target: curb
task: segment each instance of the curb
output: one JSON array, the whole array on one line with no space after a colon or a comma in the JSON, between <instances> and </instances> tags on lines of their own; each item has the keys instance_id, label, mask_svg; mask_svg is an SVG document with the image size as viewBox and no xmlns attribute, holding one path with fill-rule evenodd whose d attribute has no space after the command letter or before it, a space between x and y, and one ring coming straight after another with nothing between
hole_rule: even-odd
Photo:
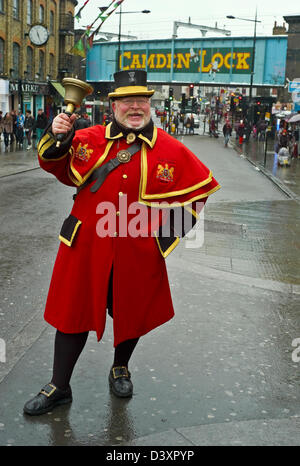
<instances>
[{"instance_id":1,"label":"curb","mask_svg":"<svg viewBox=\"0 0 300 466\"><path fill-rule=\"evenodd\" d=\"M294 200L297 202L300 202L300 198L292 191L288 188L276 177L272 174L266 169L260 165L256 163L247 156L248 155L244 153L242 154L238 154L247 160L249 162L259 171L264 175L278 187L285 195ZM237 145L231 141L231 147L238 153L239 153Z\"/></svg>"}]
</instances>

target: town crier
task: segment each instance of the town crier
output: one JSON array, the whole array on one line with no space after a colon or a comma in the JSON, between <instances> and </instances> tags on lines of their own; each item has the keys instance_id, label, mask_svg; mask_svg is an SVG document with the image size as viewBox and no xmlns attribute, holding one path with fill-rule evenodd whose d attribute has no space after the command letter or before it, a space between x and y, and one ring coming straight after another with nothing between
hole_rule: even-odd
<instances>
[{"instance_id":1,"label":"town crier","mask_svg":"<svg viewBox=\"0 0 300 466\"><path fill-rule=\"evenodd\" d=\"M39 165L66 185L77 188L71 213L63 223L59 236L60 242L45 309L45 320L56 328L52 379L36 396L25 404L24 412L31 415L44 414L58 405L70 403L72 399L70 381L73 369L87 339L89 331L95 331L99 341L104 333L107 311L113 320L115 354L109 376L109 384L114 395L121 397L132 397L133 389L128 363L140 337L171 319L174 313L165 262L165 258L193 226L208 196L220 188L209 169L182 143L155 126L151 118L150 99L154 92L147 87L147 73L141 70L115 72L115 90L108 95L112 99L113 121L106 127L98 125L74 132L75 115L59 114L45 131L38 145ZM56 135L64 133L66 137L58 148Z\"/></svg>"}]
</instances>

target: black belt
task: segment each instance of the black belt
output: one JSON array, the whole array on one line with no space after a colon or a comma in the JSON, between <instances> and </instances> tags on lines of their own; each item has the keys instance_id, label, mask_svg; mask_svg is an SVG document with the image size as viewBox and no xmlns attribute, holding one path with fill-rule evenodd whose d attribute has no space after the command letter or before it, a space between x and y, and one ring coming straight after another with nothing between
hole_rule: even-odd
<instances>
[{"instance_id":1,"label":"black belt","mask_svg":"<svg viewBox=\"0 0 300 466\"><path fill-rule=\"evenodd\" d=\"M82 189L92 182L96 180L94 184L90 189L91 192L95 193L101 186L110 172L120 165L120 164L129 162L132 156L136 153L141 149L141 144L135 143L127 148L119 151L116 157L110 160L110 161L94 170L90 176L82 185L77 188L77 195L81 189ZM75 199L76 195L72 197Z\"/></svg>"}]
</instances>

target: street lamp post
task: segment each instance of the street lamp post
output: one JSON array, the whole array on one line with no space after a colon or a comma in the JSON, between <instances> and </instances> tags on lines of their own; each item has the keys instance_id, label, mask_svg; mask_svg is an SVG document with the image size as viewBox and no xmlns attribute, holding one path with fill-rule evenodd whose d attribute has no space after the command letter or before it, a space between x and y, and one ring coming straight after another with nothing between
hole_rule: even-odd
<instances>
[{"instance_id":1,"label":"street lamp post","mask_svg":"<svg viewBox=\"0 0 300 466\"><path fill-rule=\"evenodd\" d=\"M127 14L142 13L147 14L152 12L150 10L134 11L126 11L122 12L122 5L120 5L120 11L115 13L120 15L119 21L119 25L118 44L118 50L117 67L117 71L120 71L120 66L121 44L121 20L122 14Z\"/></svg>"},{"instance_id":2,"label":"street lamp post","mask_svg":"<svg viewBox=\"0 0 300 466\"><path fill-rule=\"evenodd\" d=\"M227 18L232 19L236 19L245 21L254 22L255 23L254 28L253 42L252 55L251 67L250 84L249 95L250 105L252 100L253 88L254 68L255 57L256 43L256 31L257 23L259 23L262 21L257 20L257 10L256 8L255 19L249 19L236 17L231 15L227 15Z\"/></svg>"}]
</instances>

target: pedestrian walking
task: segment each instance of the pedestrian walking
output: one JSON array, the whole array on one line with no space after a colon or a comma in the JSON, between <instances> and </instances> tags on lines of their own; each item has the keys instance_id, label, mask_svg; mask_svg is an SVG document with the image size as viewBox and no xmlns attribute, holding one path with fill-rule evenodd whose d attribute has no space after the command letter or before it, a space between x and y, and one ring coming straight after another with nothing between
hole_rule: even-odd
<instances>
[{"instance_id":1,"label":"pedestrian walking","mask_svg":"<svg viewBox=\"0 0 300 466\"><path fill-rule=\"evenodd\" d=\"M212 117L209 122L209 133L210 137L211 137L216 134L216 123L214 117Z\"/></svg>"},{"instance_id":2,"label":"pedestrian walking","mask_svg":"<svg viewBox=\"0 0 300 466\"><path fill-rule=\"evenodd\" d=\"M284 148L282 147L288 148L289 144L288 133L286 129L283 129L280 135L279 136L279 142L280 148Z\"/></svg>"},{"instance_id":3,"label":"pedestrian walking","mask_svg":"<svg viewBox=\"0 0 300 466\"><path fill-rule=\"evenodd\" d=\"M81 129L88 128L90 126L88 121L86 120L82 114L76 114L76 119L74 123L74 127L75 131Z\"/></svg>"},{"instance_id":4,"label":"pedestrian walking","mask_svg":"<svg viewBox=\"0 0 300 466\"><path fill-rule=\"evenodd\" d=\"M225 141L225 147L229 146L228 145L229 140L232 134L232 127L229 121L230 120L227 120L224 125L223 128L223 133Z\"/></svg>"},{"instance_id":5,"label":"pedestrian walking","mask_svg":"<svg viewBox=\"0 0 300 466\"><path fill-rule=\"evenodd\" d=\"M194 134L194 118L192 114L191 113L190 122L189 134Z\"/></svg>"},{"instance_id":6,"label":"pedestrian walking","mask_svg":"<svg viewBox=\"0 0 300 466\"><path fill-rule=\"evenodd\" d=\"M4 112L0 111L0 142L1 140L1 139L3 131L2 123L3 117L3 113Z\"/></svg>"},{"instance_id":7,"label":"pedestrian walking","mask_svg":"<svg viewBox=\"0 0 300 466\"><path fill-rule=\"evenodd\" d=\"M188 149L179 141L155 126L151 118L150 98L154 92L147 87L147 72L140 70L118 71L114 76L116 89L108 95L112 101L113 121L106 127L100 125L74 132L75 115L59 114L47 128L38 146L39 161L42 168L56 176L61 183L78 188L71 213L64 223L60 233L61 242L53 272L45 310L45 320L56 328L52 379L36 396L25 404L24 412L31 415L42 414L61 404L72 402L70 382L73 369L85 345L89 331L96 331L97 339L101 339L104 331L107 311L113 319L115 353L109 376L109 385L114 395L121 398L132 397L133 385L128 367L129 361L140 337L171 319L174 313L167 273L165 259L196 221L197 216L208 196L218 190L219 186L208 168ZM186 211L191 222L180 234L182 216L177 224L168 206L173 207L175 202L179 213ZM66 139L57 148L55 136L59 133L66 133ZM136 211L137 205L142 215L137 223ZM162 199L164 205L163 212L156 207ZM162 231L170 224L167 235Z\"/></svg>"},{"instance_id":8,"label":"pedestrian walking","mask_svg":"<svg viewBox=\"0 0 300 466\"><path fill-rule=\"evenodd\" d=\"M48 121L46 115L43 111L42 109L38 109L38 113L36 119L34 127L35 132L36 130L37 143L38 143L47 125Z\"/></svg>"},{"instance_id":9,"label":"pedestrian walking","mask_svg":"<svg viewBox=\"0 0 300 466\"><path fill-rule=\"evenodd\" d=\"M11 113L13 121L13 132L11 144L15 139L17 142L17 112L16 110L12 110Z\"/></svg>"},{"instance_id":10,"label":"pedestrian walking","mask_svg":"<svg viewBox=\"0 0 300 466\"><path fill-rule=\"evenodd\" d=\"M186 131L186 135L189 134L191 125L191 118L189 116L186 118L185 125Z\"/></svg>"},{"instance_id":11,"label":"pedestrian walking","mask_svg":"<svg viewBox=\"0 0 300 466\"><path fill-rule=\"evenodd\" d=\"M31 110L27 110L26 113L24 124L25 136L26 134L27 142L27 150L30 150L32 147L32 134L35 123L35 120L31 113Z\"/></svg>"},{"instance_id":12,"label":"pedestrian walking","mask_svg":"<svg viewBox=\"0 0 300 466\"><path fill-rule=\"evenodd\" d=\"M3 117L4 119L3 113L4 112L0 111L0 142L2 137L3 131Z\"/></svg>"},{"instance_id":13,"label":"pedestrian walking","mask_svg":"<svg viewBox=\"0 0 300 466\"><path fill-rule=\"evenodd\" d=\"M91 120L88 114L86 112L84 113L83 114L83 118L85 119L87 123L87 127L90 127L92 123L91 124Z\"/></svg>"},{"instance_id":14,"label":"pedestrian walking","mask_svg":"<svg viewBox=\"0 0 300 466\"><path fill-rule=\"evenodd\" d=\"M17 144L20 146L18 147L23 146L24 136L24 127L25 117L21 110L17 115L16 124L16 138Z\"/></svg>"},{"instance_id":15,"label":"pedestrian walking","mask_svg":"<svg viewBox=\"0 0 300 466\"><path fill-rule=\"evenodd\" d=\"M179 123L179 119L178 115L179 114L175 115L174 120L175 130L175 134L178 135Z\"/></svg>"},{"instance_id":16,"label":"pedestrian walking","mask_svg":"<svg viewBox=\"0 0 300 466\"><path fill-rule=\"evenodd\" d=\"M4 138L4 142L6 150L7 150L9 143L9 141L11 145L13 141L13 123L14 125L13 115L10 113L6 113L3 119L2 124Z\"/></svg>"},{"instance_id":17,"label":"pedestrian walking","mask_svg":"<svg viewBox=\"0 0 300 466\"><path fill-rule=\"evenodd\" d=\"M239 140L239 144L242 145L244 140L245 128L245 126L243 120L240 120L240 122L237 128L237 133Z\"/></svg>"}]
</instances>

